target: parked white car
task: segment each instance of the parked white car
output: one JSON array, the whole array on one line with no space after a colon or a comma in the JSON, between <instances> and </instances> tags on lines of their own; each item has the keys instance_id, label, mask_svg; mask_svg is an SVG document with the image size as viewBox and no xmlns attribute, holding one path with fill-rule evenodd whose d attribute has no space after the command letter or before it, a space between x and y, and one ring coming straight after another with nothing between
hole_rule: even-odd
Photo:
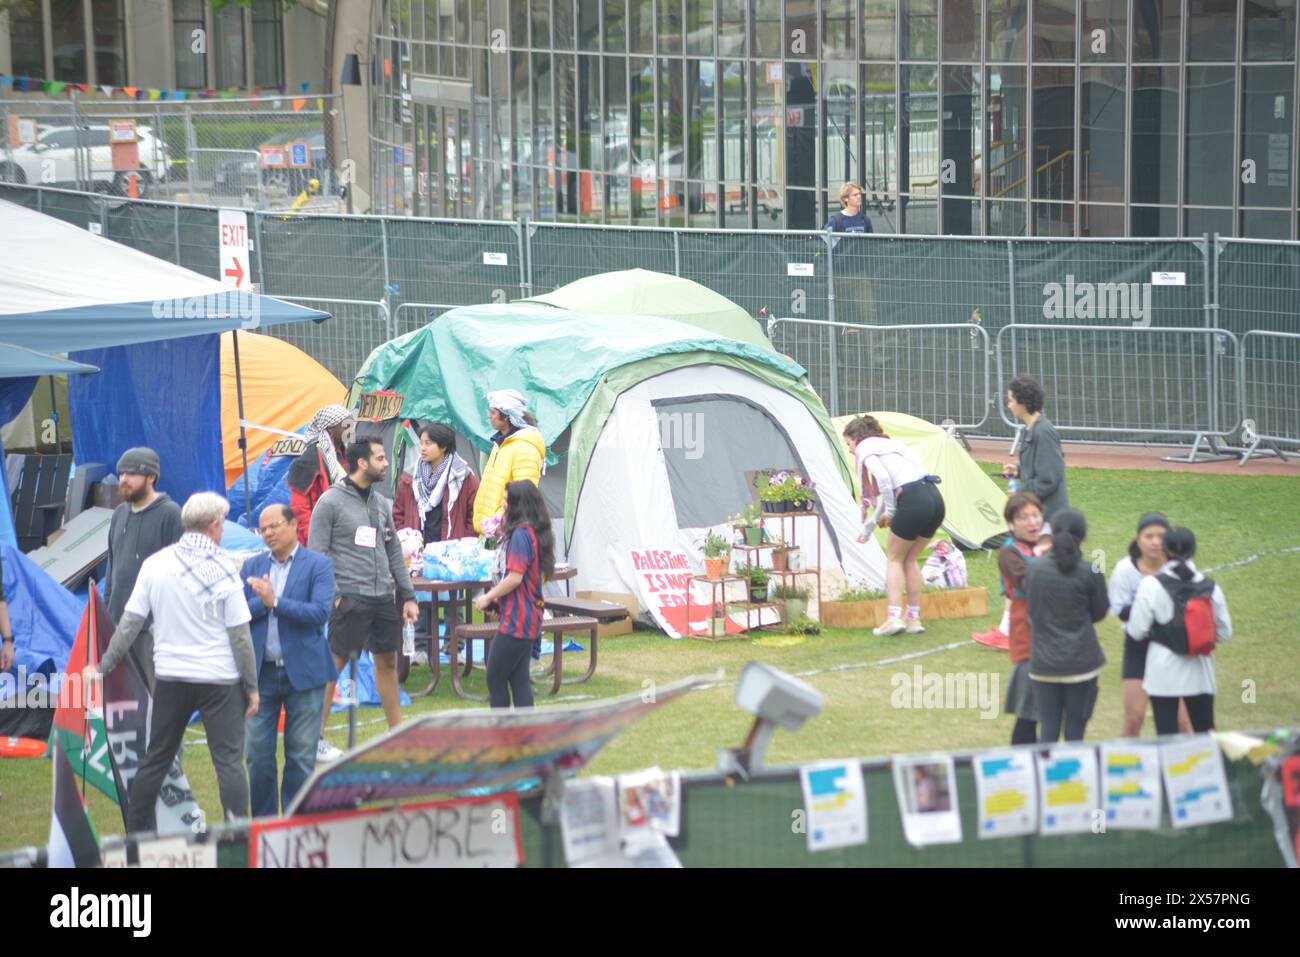
<instances>
[{"instance_id":1,"label":"parked white car","mask_svg":"<svg viewBox=\"0 0 1300 957\"><path fill-rule=\"evenodd\" d=\"M113 169L108 126L73 127L69 126L43 126L38 129L38 140L36 144L0 150L0 181L77 187L79 179L83 186L88 175L95 191L126 194L126 172ZM140 163L139 185L142 189L155 180L168 178L170 159L166 144L155 137L150 127L137 127L138 151ZM89 169L84 168L88 157Z\"/></svg>"}]
</instances>

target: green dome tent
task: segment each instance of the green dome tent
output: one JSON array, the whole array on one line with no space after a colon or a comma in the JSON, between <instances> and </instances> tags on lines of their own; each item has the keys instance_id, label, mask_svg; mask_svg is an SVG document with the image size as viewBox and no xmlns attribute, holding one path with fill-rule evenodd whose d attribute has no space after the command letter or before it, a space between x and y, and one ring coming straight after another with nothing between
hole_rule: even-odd
<instances>
[{"instance_id":1,"label":"green dome tent","mask_svg":"<svg viewBox=\"0 0 1300 957\"><path fill-rule=\"evenodd\" d=\"M946 513L943 529L963 547L974 549L1002 541L1008 533L1002 514L1007 497L1005 492L987 475L958 442L942 428L918 417L896 412L870 412L879 422L889 436L904 443L917 452L927 470L942 477L943 481L938 487L944 498ZM854 416L841 416L833 420L838 433Z\"/></svg>"},{"instance_id":2,"label":"green dome tent","mask_svg":"<svg viewBox=\"0 0 1300 957\"><path fill-rule=\"evenodd\" d=\"M691 280L653 271L638 269L608 272L578 279L550 293L532 297L521 301L547 304L579 314L626 315L647 315L678 320L716 334L771 349L772 345L758 322L735 303L716 292Z\"/></svg>"},{"instance_id":3,"label":"green dome tent","mask_svg":"<svg viewBox=\"0 0 1300 957\"><path fill-rule=\"evenodd\" d=\"M678 548L698 561L702 529L721 526L752 499L745 472L767 468L794 468L816 481L822 518L821 566L877 588L883 584L884 556L875 543L857 544L860 525L849 460L836 430L800 366L770 349L657 316L583 315L536 302L455 308L424 327L376 348L360 370L354 393L386 389L403 394L402 417L444 422L458 432L460 453L489 450L491 434L484 397L489 390L514 387L526 396L548 446L548 467L540 485L556 526L558 550L579 568L576 588L637 593L628 553L633 548Z\"/></svg>"}]
</instances>

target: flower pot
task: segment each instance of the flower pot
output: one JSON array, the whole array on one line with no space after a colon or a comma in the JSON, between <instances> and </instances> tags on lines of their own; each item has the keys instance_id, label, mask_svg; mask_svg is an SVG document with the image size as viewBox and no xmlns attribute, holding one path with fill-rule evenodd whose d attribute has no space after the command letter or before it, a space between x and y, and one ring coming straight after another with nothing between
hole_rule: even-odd
<instances>
[{"instance_id":1,"label":"flower pot","mask_svg":"<svg viewBox=\"0 0 1300 957\"><path fill-rule=\"evenodd\" d=\"M792 505L789 501L780 503L781 506L780 511L783 513L788 513L793 511Z\"/></svg>"},{"instance_id":2,"label":"flower pot","mask_svg":"<svg viewBox=\"0 0 1300 957\"><path fill-rule=\"evenodd\" d=\"M717 638L725 637L727 633L726 626L726 617L712 616L709 620L709 633L710 637Z\"/></svg>"},{"instance_id":3,"label":"flower pot","mask_svg":"<svg viewBox=\"0 0 1300 957\"><path fill-rule=\"evenodd\" d=\"M751 585L750 594L752 602L762 603L767 601L768 591L768 584L762 585Z\"/></svg>"},{"instance_id":4,"label":"flower pot","mask_svg":"<svg viewBox=\"0 0 1300 957\"><path fill-rule=\"evenodd\" d=\"M784 600L785 612L785 624L790 625L799 619L806 611L807 603L806 599L789 598Z\"/></svg>"},{"instance_id":5,"label":"flower pot","mask_svg":"<svg viewBox=\"0 0 1300 957\"><path fill-rule=\"evenodd\" d=\"M774 571L786 571L788 567L788 552L774 550L772 553L772 566Z\"/></svg>"},{"instance_id":6,"label":"flower pot","mask_svg":"<svg viewBox=\"0 0 1300 957\"><path fill-rule=\"evenodd\" d=\"M745 544L748 546L757 546L762 544L763 534L763 529L760 525L753 527L746 527L744 530Z\"/></svg>"},{"instance_id":7,"label":"flower pot","mask_svg":"<svg viewBox=\"0 0 1300 957\"><path fill-rule=\"evenodd\" d=\"M762 511L768 513L774 513L778 512L780 503L778 502L766 500L760 502Z\"/></svg>"},{"instance_id":8,"label":"flower pot","mask_svg":"<svg viewBox=\"0 0 1300 957\"><path fill-rule=\"evenodd\" d=\"M809 511L807 502L803 500L797 500L791 503L791 511L796 512L804 512Z\"/></svg>"},{"instance_id":9,"label":"flower pot","mask_svg":"<svg viewBox=\"0 0 1300 957\"><path fill-rule=\"evenodd\" d=\"M730 559L729 555L716 558L704 558L706 576L711 579L719 579L723 577L726 572Z\"/></svg>"}]
</instances>

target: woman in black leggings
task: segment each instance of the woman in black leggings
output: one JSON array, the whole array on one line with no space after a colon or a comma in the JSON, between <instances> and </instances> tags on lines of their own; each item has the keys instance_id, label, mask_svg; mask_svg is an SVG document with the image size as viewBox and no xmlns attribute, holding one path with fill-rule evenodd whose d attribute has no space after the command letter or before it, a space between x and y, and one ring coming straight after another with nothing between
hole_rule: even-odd
<instances>
[{"instance_id":1,"label":"woman in black leggings","mask_svg":"<svg viewBox=\"0 0 1300 957\"><path fill-rule=\"evenodd\" d=\"M1029 560L1025 582L1032 639L1029 670L1038 713L1040 742L1056 742L1060 737L1063 724L1065 741L1081 741L1096 700L1097 679L1105 660L1094 625L1106 616L1109 604L1105 577L1082 560L1081 547L1087 533L1086 518L1079 512L1068 508L1052 518L1054 537L1049 555Z\"/></svg>"}]
</instances>

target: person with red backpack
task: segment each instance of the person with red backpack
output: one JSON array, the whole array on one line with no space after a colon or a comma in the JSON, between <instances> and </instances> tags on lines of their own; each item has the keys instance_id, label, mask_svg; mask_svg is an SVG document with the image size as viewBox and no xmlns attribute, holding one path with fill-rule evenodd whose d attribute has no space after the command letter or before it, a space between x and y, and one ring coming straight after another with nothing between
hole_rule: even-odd
<instances>
[{"instance_id":1,"label":"person with red backpack","mask_svg":"<svg viewBox=\"0 0 1300 957\"><path fill-rule=\"evenodd\" d=\"M1143 687L1150 698L1158 736L1178 733L1178 701L1184 701L1193 730L1198 733L1214 730L1214 699L1216 684L1213 651L1216 644L1232 637L1231 620L1221 588L1198 571L1192 562L1196 549L1196 539L1190 528L1171 527L1164 536L1164 549L1169 561L1156 575L1145 578L1138 587L1126 628L1127 635L1138 641L1149 640Z\"/></svg>"}]
</instances>

